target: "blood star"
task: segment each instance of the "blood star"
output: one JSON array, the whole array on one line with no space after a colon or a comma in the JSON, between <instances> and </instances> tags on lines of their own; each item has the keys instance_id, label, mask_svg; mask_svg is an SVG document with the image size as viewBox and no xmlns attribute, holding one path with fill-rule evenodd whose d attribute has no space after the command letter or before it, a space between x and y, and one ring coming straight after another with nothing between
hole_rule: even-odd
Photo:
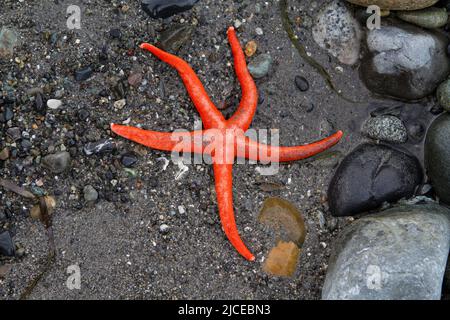
<instances>
[{"instance_id":1,"label":"blood star","mask_svg":"<svg viewBox=\"0 0 450 320\"><path fill-rule=\"evenodd\" d=\"M215 179L215 186L220 218L224 232L231 243L240 254L248 260L253 261L255 257L244 244L240 237L235 221L233 207L232 180L232 165L237 156L241 155L250 160L263 161L288 162L306 158L317 154L337 144L343 135L341 130L325 139L306 145L287 147L282 147L258 143L244 135L251 123L257 107L258 97L256 85L247 68L245 57L233 27L231 27L226 31L233 55L235 71L242 89L242 97L237 110L232 117L226 120L210 99L198 77L186 61L147 43L141 44L141 48L147 50L157 57L177 70L195 107L199 113L203 123L204 129L190 132L178 133L150 131L134 127L115 124L110 124L113 132L125 138L154 149L165 151L173 151L179 148L180 139L188 142L188 152L211 155Z\"/></svg>"}]
</instances>

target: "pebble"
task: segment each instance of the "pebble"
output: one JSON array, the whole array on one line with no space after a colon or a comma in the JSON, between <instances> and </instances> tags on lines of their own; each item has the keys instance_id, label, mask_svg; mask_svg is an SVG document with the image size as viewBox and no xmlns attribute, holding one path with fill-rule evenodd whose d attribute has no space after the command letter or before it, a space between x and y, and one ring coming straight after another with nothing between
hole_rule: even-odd
<instances>
[{"instance_id":1,"label":"pebble","mask_svg":"<svg viewBox=\"0 0 450 320\"><path fill-rule=\"evenodd\" d=\"M17 34L14 30L6 28L7 27L3 27L0 31L0 59L5 58L9 58L13 55L14 51L14 48L16 44L18 39L18 35Z\"/></svg>"},{"instance_id":2,"label":"pebble","mask_svg":"<svg viewBox=\"0 0 450 320\"><path fill-rule=\"evenodd\" d=\"M295 75L295 84L298 89L303 92L308 91L309 89L309 84L306 78L305 78L301 76L297 75L296 77Z\"/></svg>"},{"instance_id":3,"label":"pebble","mask_svg":"<svg viewBox=\"0 0 450 320\"><path fill-rule=\"evenodd\" d=\"M163 234L167 234L169 232L170 228L167 224L161 224L159 228L160 233Z\"/></svg>"},{"instance_id":4,"label":"pebble","mask_svg":"<svg viewBox=\"0 0 450 320\"><path fill-rule=\"evenodd\" d=\"M450 79L447 79L438 87L437 92L437 97L439 105L446 111L450 111Z\"/></svg>"},{"instance_id":5,"label":"pebble","mask_svg":"<svg viewBox=\"0 0 450 320\"><path fill-rule=\"evenodd\" d=\"M45 115L46 111L46 104L44 104L44 100L42 94L38 92L35 96L35 100L34 105L36 112L42 115Z\"/></svg>"},{"instance_id":6,"label":"pebble","mask_svg":"<svg viewBox=\"0 0 450 320\"><path fill-rule=\"evenodd\" d=\"M408 133L406 128L401 119L394 116L385 115L385 116L370 117L363 125L362 128L362 133L372 139L384 141L392 143L405 143L408 137Z\"/></svg>"},{"instance_id":7,"label":"pebble","mask_svg":"<svg viewBox=\"0 0 450 320\"><path fill-rule=\"evenodd\" d=\"M13 119L14 117L14 113L12 107L9 105L4 105L2 108L2 112L0 115L0 122L5 123Z\"/></svg>"},{"instance_id":8,"label":"pebble","mask_svg":"<svg viewBox=\"0 0 450 320\"><path fill-rule=\"evenodd\" d=\"M413 205L403 205L366 217L356 220L344 229L337 240L330 258L322 294L323 300L440 300L443 280L450 244L450 210L434 203L426 203Z\"/></svg>"},{"instance_id":9,"label":"pebble","mask_svg":"<svg viewBox=\"0 0 450 320\"><path fill-rule=\"evenodd\" d=\"M339 166L329 185L328 194L328 201L331 212L333 216L349 216L367 212L378 208L385 202L393 203L402 198L408 198L413 196L415 189L422 181L423 173L418 159L411 155L385 145L363 144L354 149L351 153L346 156Z\"/></svg>"},{"instance_id":10,"label":"pebble","mask_svg":"<svg viewBox=\"0 0 450 320\"><path fill-rule=\"evenodd\" d=\"M127 80L128 80L129 85L133 87L137 87L141 84L143 77L141 73L142 72L135 72L130 74Z\"/></svg>"},{"instance_id":11,"label":"pebble","mask_svg":"<svg viewBox=\"0 0 450 320\"><path fill-rule=\"evenodd\" d=\"M6 132L7 136L9 136L12 140L16 141L20 139L22 135L21 136L21 131L19 127L10 127L12 128L8 128Z\"/></svg>"},{"instance_id":12,"label":"pebble","mask_svg":"<svg viewBox=\"0 0 450 320\"><path fill-rule=\"evenodd\" d=\"M79 119L82 121L86 121L89 117L90 116L90 112L89 111L85 109L80 109L82 110L79 110L77 114Z\"/></svg>"},{"instance_id":13,"label":"pebble","mask_svg":"<svg viewBox=\"0 0 450 320\"><path fill-rule=\"evenodd\" d=\"M246 43L244 51L246 56L249 57L253 56L256 52L258 47L256 41L252 40Z\"/></svg>"},{"instance_id":14,"label":"pebble","mask_svg":"<svg viewBox=\"0 0 450 320\"><path fill-rule=\"evenodd\" d=\"M90 66L86 66L88 67L85 67L76 71L75 72L74 76L76 81L84 81L88 79L92 76L93 71L91 67Z\"/></svg>"},{"instance_id":15,"label":"pebble","mask_svg":"<svg viewBox=\"0 0 450 320\"><path fill-rule=\"evenodd\" d=\"M102 139L96 142L91 142L87 144L84 147L84 151L87 156L94 154L108 153L112 152L116 147L116 146L115 142L111 139Z\"/></svg>"},{"instance_id":16,"label":"pebble","mask_svg":"<svg viewBox=\"0 0 450 320\"><path fill-rule=\"evenodd\" d=\"M268 54L261 54L257 56L248 64L248 69L252 76L256 79L262 78L267 75L270 70L272 63L272 57Z\"/></svg>"},{"instance_id":17,"label":"pebble","mask_svg":"<svg viewBox=\"0 0 450 320\"><path fill-rule=\"evenodd\" d=\"M89 202L93 202L97 200L98 198L98 193L96 189L91 185L86 185L83 189L83 194L85 201Z\"/></svg>"},{"instance_id":18,"label":"pebble","mask_svg":"<svg viewBox=\"0 0 450 320\"><path fill-rule=\"evenodd\" d=\"M47 102L47 107L50 109L55 110L62 106L62 102L61 100L53 99L49 99Z\"/></svg>"},{"instance_id":19,"label":"pebble","mask_svg":"<svg viewBox=\"0 0 450 320\"><path fill-rule=\"evenodd\" d=\"M258 27L255 29L256 34L260 36L264 35L263 34L263 32L262 28Z\"/></svg>"},{"instance_id":20,"label":"pebble","mask_svg":"<svg viewBox=\"0 0 450 320\"><path fill-rule=\"evenodd\" d=\"M124 108L126 104L126 99L121 99L114 102L114 108L119 109L119 110Z\"/></svg>"},{"instance_id":21,"label":"pebble","mask_svg":"<svg viewBox=\"0 0 450 320\"><path fill-rule=\"evenodd\" d=\"M138 160L135 154L133 153L125 153L121 158L121 163L126 167L132 167L136 164Z\"/></svg>"},{"instance_id":22,"label":"pebble","mask_svg":"<svg viewBox=\"0 0 450 320\"><path fill-rule=\"evenodd\" d=\"M141 5L142 8L150 17L155 19L160 18L166 19L174 15L191 9L199 0L142 0Z\"/></svg>"},{"instance_id":23,"label":"pebble","mask_svg":"<svg viewBox=\"0 0 450 320\"><path fill-rule=\"evenodd\" d=\"M448 20L448 14L445 8L430 7L421 10L409 11L401 11L397 12L397 17L405 21L416 25L425 28L430 28L430 29L443 27L447 24Z\"/></svg>"},{"instance_id":24,"label":"pebble","mask_svg":"<svg viewBox=\"0 0 450 320\"><path fill-rule=\"evenodd\" d=\"M46 156L42 159L42 165L50 170L54 173L58 174L63 172L68 169L71 163L71 158L70 153L66 151L62 151L54 154L50 154Z\"/></svg>"},{"instance_id":25,"label":"pebble","mask_svg":"<svg viewBox=\"0 0 450 320\"><path fill-rule=\"evenodd\" d=\"M6 147L4 148L0 151L0 160L4 161L8 159L9 157L9 149Z\"/></svg>"},{"instance_id":26,"label":"pebble","mask_svg":"<svg viewBox=\"0 0 450 320\"><path fill-rule=\"evenodd\" d=\"M10 234L9 231L5 231L0 233L0 256L7 256L11 257L15 255L15 246Z\"/></svg>"}]
</instances>

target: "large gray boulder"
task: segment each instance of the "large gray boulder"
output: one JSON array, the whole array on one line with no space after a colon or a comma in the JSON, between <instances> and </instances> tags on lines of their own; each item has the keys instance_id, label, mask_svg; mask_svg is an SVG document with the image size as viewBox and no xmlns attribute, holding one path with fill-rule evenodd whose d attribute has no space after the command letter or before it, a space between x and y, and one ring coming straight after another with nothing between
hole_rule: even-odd
<instances>
[{"instance_id":1,"label":"large gray boulder","mask_svg":"<svg viewBox=\"0 0 450 320\"><path fill-rule=\"evenodd\" d=\"M363 59L360 69L361 78L369 90L381 95L393 97L405 100L413 100L420 99L433 93L439 84L445 80L450 72L450 60L446 53L448 41L444 36L433 31L423 29L413 25L395 22L388 20L380 29L375 29L368 32L367 39L367 46L368 52Z\"/></svg>"},{"instance_id":2,"label":"large gray boulder","mask_svg":"<svg viewBox=\"0 0 450 320\"><path fill-rule=\"evenodd\" d=\"M450 210L434 203L405 205L387 210L379 214L365 217L356 221L343 231L335 246L334 251L330 260L327 274L321 297L328 300L345 299L378 300L421 299L440 299L443 279L450 247Z\"/></svg>"}]
</instances>

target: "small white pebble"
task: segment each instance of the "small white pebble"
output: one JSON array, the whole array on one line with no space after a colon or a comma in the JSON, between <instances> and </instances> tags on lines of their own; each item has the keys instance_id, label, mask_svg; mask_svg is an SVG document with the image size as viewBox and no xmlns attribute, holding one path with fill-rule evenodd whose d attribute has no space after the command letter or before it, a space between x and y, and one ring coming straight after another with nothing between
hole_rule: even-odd
<instances>
[{"instance_id":1,"label":"small white pebble","mask_svg":"<svg viewBox=\"0 0 450 320\"><path fill-rule=\"evenodd\" d=\"M56 110L57 109L62 105L62 101L61 100L53 99L49 99L47 102L47 107L50 109Z\"/></svg>"},{"instance_id":2,"label":"small white pebble","mask_svg":"<svg viewBox=\"0 0 450 320\"><path fill-rule=\"evenodd\" d=\"M263 32L262 28L258 27L255 29L256 34L261 36L262 34L263 36Z\"/></svg>"}]
</instances>

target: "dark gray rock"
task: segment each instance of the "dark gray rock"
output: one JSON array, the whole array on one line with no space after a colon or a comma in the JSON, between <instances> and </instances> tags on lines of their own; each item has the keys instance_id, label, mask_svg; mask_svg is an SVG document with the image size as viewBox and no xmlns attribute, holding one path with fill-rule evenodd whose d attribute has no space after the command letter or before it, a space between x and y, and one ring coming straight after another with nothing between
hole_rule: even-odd
<instances>
[{"instance_id":1,"label":"dark gray rock","mask_svg":"<svg viewBox=\"0 0 450 320\"><path fill-rule=\"evenodd\" d=\"M450 79L448 79L445 81L438 87L437 92L437 98L440 106L447 111L450 111Z\"/></svg>"},{"instance_id":2,"label":"dark gray rock","mask_svg":"<svg viewBox=\"0 0 450 320\"><path fill-rule=\"evenodd\" d=\"M419 161L413 156L384 145L364 144L359 146L349 154L346 157L339 166L335 174L330 183L328 191L328 201L332 215L337 216L343 216L354 215L378 208L385 202L396 202L398 199L411 197L414 193L416 186L420 184L422 179L422 170Z\"/></svg>"},{"instance_id":3,"label":"dark gray rock","mask_svg":"<svg viewBox=\"0 0 450 320\"><path fill-rule=\"evenodd\" d=\"M368 216L355 221L343 231L335 244L329 263L327 274L322 293L322 298L328 300L352 299L367 300L375 300L440 299L443 280L450 243L450 209L429 202L428 204L405 205L390 209L379 214Z\"/></svg>"},{"instance_id":4,"label":"dark gray rock","mask_svg":"<svg viewBox=\"0 0 450 320\"><path fill-rule=\"evenodd\" d=\"M91 142L85 145L84 147L84 151L86 155L98 154L105 153L109 153L113 151L116 147L116 146L115 142L111 139L102 139L96 142Z\"/></svg>"},{"instance_id":5,"label":"dark gray rock","mask_svg":"<svg viewBox=\"0 0 450 320\"><path fill-rule=\"evenodd\" d=\"M50 170L54 173L62 173L70 166L71 160L70 152L64 151L53 154L50 154L46 156L42 159L42 163L44 167L48 168Z\"/></svg>"},{"instance_id":6,"label":"dark gray rock","mask_svg":"<svg viewBox=\"0 0 450 320\"><path fill-rule=\"evenodd\" d=\"M307 91L309 88L309 84L306 78L305 78L301 76L296 76L295 79L295 84L298 89L303 92Z\"/></svg>"},{"instance_id":7,"label":"dark gray rock","mask_svg":"<svg viewBox=\"0 0 450 320\"><path fill-rule=\"evenodd\" d=\"M88 79L92 76L93 71L91 67L89 66L88 66L81 69L75 71L74 76L76 81L84 81Z\"/></svg>"},{"instance_id":8,"label":"dark gray rock","mask_svg":"<svg viewBox=\"0 0 450 320\"><path fill-rule=\"evenodd\" d=\"M4 232L0 233L0 255L7 256L14 256L15 254L15 246L10 234L7 230Z\"/></svg>"},{"instance_id":9,"label":"dark gray rock","mask_svg":"<svg viewBox=\"0 0 450 320\"><path fill-rule=\"evenodd\" d=\"M413 100L422 98L434 92L437 86L446 79L450 71L450 62L446 53L448 40L440 34L411 25L405 24L394 24L388 22L380 28L368 32L367 41L368 52L362 61L360 71L361 77L368 89L378 94L394 97L406 100Z\"/></svg>"},{"instance_id":10,"label":"dark gray rock","mask_svg":"<svg viewBox=\"0 0 450 320\"><path fill-rule=\"evenodd\" d=\"M0 114L0 122L5 123L14 118L14 113L12 108L10 105L6 105L2 107L2 111Z\"/></svg>"},{"instance_id":11,"label":"dark gray rock","mask_svg":"<svg viewBox=\"0 0 450 320\"><path fill-rule=\"evenodd\" d=\"M444 113L435 120L429 128L425 142L425 165L428 177L429 177L437 195L443 202L450 204L450 114Z\"/></svg>"},{"instance_id":12,"label":"dark gray rock","mask_svg":"<svg viewBox=\"0 0 450 320\"><path fill-rule=\"evenodd\" d=\"M178 13L191 9L199 0L142 0L141 7L150 17L155 18L167 18Z\"/></svg>"}]
</instances>

